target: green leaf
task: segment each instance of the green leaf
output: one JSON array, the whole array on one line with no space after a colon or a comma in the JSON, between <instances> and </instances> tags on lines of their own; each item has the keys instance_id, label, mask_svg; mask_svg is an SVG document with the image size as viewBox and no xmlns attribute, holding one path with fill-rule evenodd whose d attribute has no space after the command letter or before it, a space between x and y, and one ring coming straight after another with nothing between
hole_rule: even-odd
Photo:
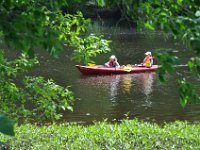
<instances>
[{"instance_id":1,"label":"green leaf","mask_svg":"<svg viewBox=\"0 0 200 150\"><path fill-rule=\"evenodd\" d=\"M177 2L180 6L182 4L183 0L177 0Z\"/></svg>"},{"instance_id":2,"label":"green leaf","mask_svg":"<svg viewBox=\"0 0 200 150\"><path fill-rule=\"evenodd\" d=\"M14 136L15 135L14 130L14 122L9 119L4 115L0 115L0 132L7 135Z\"/></svg>"},{"instance_id":3,"label":"green leaf","mask_svg":"<svg viewBox=\"0 0 200 150\"><path fill-rule=\"evenodd\" d=\"M151 30L155 30L156 29L152 26L154 25L152 25L148 22L147 21L144 25L145 27Z\"/></svg>"},{"instance_id":4,"label":"green leaf","mask_svg":"<svg viewBox=\"0 0 200 150\"><path fill-rule=\"evenodd\" d=\"M99 6L104 7L105 5L105 1L103 0L97 0L97 2Z\"/></svg>"},{"instance_id":5,"label":"green leaf","mask_svg":"<svg viewBox=\"0 0 200 150\"><path fill-rule=\"evenodd\" d=\"M200 17L200 10L196 11L195 15L196 17Z\"/></svg>"},{"instance_id":6,"label":"green leaf","mask_svg":"<svg viewBox=\"0 0 200 150\"><path fill-rule=\"evenodd\" d=\"M200 53L200 39L193 39L195 40L191 40L191 45L193 49L197 51L197 53Z\"/></svg>"},{"instance_id":7,"label":"green leaf","mask_svg":"<svg viewBox=\"0 0 200 150\"><path fill-rule=\"evenodd\" d=\"M197 92L197 90L194 85L188 82L187 82L185 78L184 78L178 81L179 88L179 91L180 103L182 107L185 107L188 102L196 103L200 101L200 98Z\"/></svg>"},{"instance_id":8,"label":"green leaf","mask_svg":"<svg viewBox=\"0 0 200 150\"><path fill-rule=\"evenodd\" d=\"M73 111L73 107L69 106L67 106L67 109L71 111Z\"/></svg>"},{"instance_id":9,"label":"green leaf","mask_svg":"<svg viewBox=\"0 0 200 150\"><path fill-rule=\"evenodd\" d=\"M161 12L159 15L163 17L166 17L167 15L167 13L165 12Z\"/></svg>"},{"instance_id":10,"label":"green leaf","mask_svg":"<svg viewBox=\"0 0 200 150\"><path fill-rule=\"evenodd\" d=\"M180 98L180 103L183 108L186 106L187 102L187 98Z\"/></svg>"},{"instance_id":11,"label":"green leaf","mask_svg":"<svg viewBox=\"0 0 200 150\"><path fill-rule=\"evenodd\" d=\"M190 70L192 70L194 66L194 63L192 61L188 61L188 63L187 63Z\"/></svg>"}]
</instances>

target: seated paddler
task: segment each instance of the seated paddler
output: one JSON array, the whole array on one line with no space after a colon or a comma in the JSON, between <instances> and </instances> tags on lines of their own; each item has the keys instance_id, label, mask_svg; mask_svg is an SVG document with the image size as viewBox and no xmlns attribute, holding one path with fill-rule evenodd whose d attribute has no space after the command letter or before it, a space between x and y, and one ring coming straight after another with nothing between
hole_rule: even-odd
<instances>
[{"instance_id":1,"label":"seated paddler","mask_svg":"<svg viewBox=\"0 0 200 150\"><path fill-rule=\"evenodd\" d=\"M115 55L111 55L113 56L110 56L109 61L106 63L105 64L106 67L115 68L120 68L120 66Z\"/></svg>"},{"instance_id":2,"label":"seated paddler","mask_svg":"<svg viewBox=\"0 0 200 150\"><path fill-rule=\"evenodd\" d=\"M145 53L145 57L143 61L142 65L146 67L152 67L153 63L153 58L151 52L149 52L149 51Z\"/></svg>"}]
</instances>

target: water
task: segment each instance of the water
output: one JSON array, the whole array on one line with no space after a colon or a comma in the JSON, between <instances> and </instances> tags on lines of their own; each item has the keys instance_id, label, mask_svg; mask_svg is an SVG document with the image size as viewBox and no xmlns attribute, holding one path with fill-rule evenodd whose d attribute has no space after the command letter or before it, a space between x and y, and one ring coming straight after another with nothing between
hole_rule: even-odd
<instances>
[{"instance_id":1,"label":"water","mask_svg":"<svg viewBox=\"0 0 200 150\"><path fill-rule=\"evenodd\" d=\"M200 105L187 105L187 107L183 109L180 104L177 89L178 89L176 79L184 74L189 78L191 77L188 72L185 66L177 67L177 71L172 75L168 75L167 78L168 82L164 84L161 84L155 72L134 74L98 76L84 76L74 67L75 63L70 61L68 55L70 51L66 49L60 56L58 59L53 58L44 52L40 53L41 64L32 71L31 74L44 76L47 78L52 78L59 84L63 86L71 86L70 88L75 94L74 112L65 112L62 122L73 122L90 123L94 121L100 121L108 118L109 121L117 121L129 117L130 119L135 118L161 123L165 121L183 120L196 121L200 121ZM181 57L181 64L185 64L187 60L187 50L178 42L171 39L166 39L161 32L145 33L137 33L133 30L125 28L107 27L102 28L94 24L92 31L97 33L104 33L106 38L112 39L111 49L112 47L112 54L115 54L121 64L131 64L140 63L144 56L144 52L148 50L153 51L154 49L165 48L171 48L175 49L174 53ZM102 64L106 62L111 53L96 58L97 64ZM181 52L175 51L177 50L181 50Z\"/></svg>"}]
</instances>

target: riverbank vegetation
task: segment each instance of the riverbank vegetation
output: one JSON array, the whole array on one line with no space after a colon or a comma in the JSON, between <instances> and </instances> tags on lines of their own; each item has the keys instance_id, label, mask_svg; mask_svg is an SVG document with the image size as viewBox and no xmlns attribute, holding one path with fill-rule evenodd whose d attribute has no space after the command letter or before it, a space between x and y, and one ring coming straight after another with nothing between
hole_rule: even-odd
<instances>
[{"instance_id":1,"label":"riverbank vegetation","mask_svg":"<svg viewBox=\"0 0 200 150\"><path fill-rule=\"evenodd\" d=\"M200 148L200 140L199 136L200 128L200 124L190 124L186 122L179 122L169 123L162 126L152 123L143 122L136 120L125 120L120 123L111 124L106 122L96 123L94 125L84 126L80 125L64 124L54 124L47 126L39 126L28 124L24 124L16 127L16 137L9 137L4 135L0 135L0 139L3 139L3 142L5 142L4 146L10 149L68 149L72 150L81 149L85 150L90 149L125 149L123 150L132 149L191 149L195 150Z\"/></svg>"}]
</instances>

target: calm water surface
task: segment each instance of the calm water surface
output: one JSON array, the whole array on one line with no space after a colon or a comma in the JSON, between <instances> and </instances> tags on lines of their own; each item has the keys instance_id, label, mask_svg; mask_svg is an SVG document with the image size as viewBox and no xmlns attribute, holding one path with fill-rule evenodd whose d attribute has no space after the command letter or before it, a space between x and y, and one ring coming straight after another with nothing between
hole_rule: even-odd
<instances>
[{"instance_id":1,"label":"calm water surface","mask_svg":"<svg viewBox=\"0 0 200 150\"><path fill-rule=\"evenodd\" d=\"M186 67L178 67L176 73L167 77L168 82L164 84L160 83L155 72L149 73L130 74L120 75L94 76L82 76L74 66L76 64L70 61L68 56L69 50L66 49L66 51L62 53L59 59L55 59L45 54L40 55L41 63L39 67L35 68L32 74L38 75L42 75L48 78L52 78L61 85L66 86L71 86L70 88L74 93L76 99L74 105L74 112L66 112L62 121L73 122L89 123L102 120L106 118L111 121L117 121L126 118L127 116L131 119L135 117L141 119L161 123L165 121L183 120L196 121L200 121L200 105L189 105L184 109L180 106L177 89L178 89L175 79L182 75L186 75L188 79L191 78L188 74ZM187 50L179 43L170 39L165 39L161 32L147 33L137 33L134 31L126 28L106 27L100 27L94 23L93 32L105 34L105 37L112 40L111 49L112 47L112 54L115 54L121 64L130 64L140 63L144 56L144 52L148 50L153 51L154 49L165 48L172 48L176 50L174 52L182 58L182 65L187 61ZM110 54L107 54L102 56L97 57L95 61L99 64L102 64L106 62ZM177 53L177 50L181 50L181 53Z\"/></svg>"}]
</instances>

